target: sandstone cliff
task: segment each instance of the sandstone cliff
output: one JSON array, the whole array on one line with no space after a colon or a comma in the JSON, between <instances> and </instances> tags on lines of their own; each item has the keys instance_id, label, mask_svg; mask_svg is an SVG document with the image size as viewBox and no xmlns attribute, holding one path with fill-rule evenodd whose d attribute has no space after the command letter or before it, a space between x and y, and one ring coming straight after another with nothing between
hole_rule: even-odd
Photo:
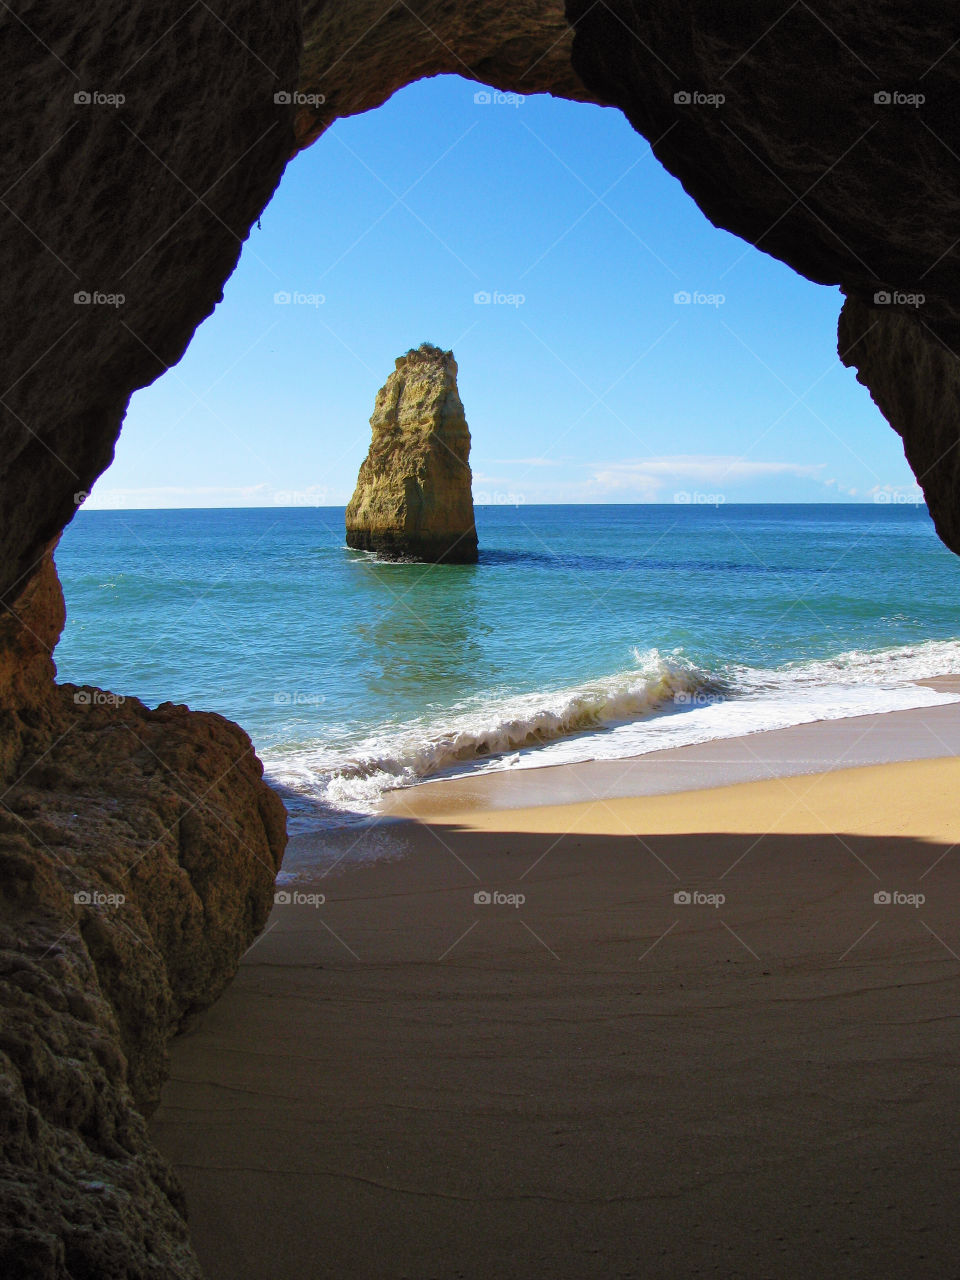
<instances>
[{"instance_id":1,"label":"sandstone cliff","mask_svg":"<svg viewBox=\"0 0 960 1280\"><path fill-rule=\"evenodd\" d=\"M285 840L283 804L266 784L246 733L221 717L166 703L152 712L135 699L55 683L51 653L65 614L53 560L48 556L11 613L0 622L0 718L3 727L0 799L0 1274L24 1280L72 1280L77 1277L198 1277L177 1181L150 1141L144 1116L155 1106L166 1071L167 1041L220 993L267 917Z\"/></svg>"},{"instance_id":2,"label":"sandstone cliff","mask_svg":"<svg viewBox=\"0 0 960 1280\"><path fill-rule=\"evenodd\" d=\"M470 436L457 386L457 365L452 354L425 343L396 360L396 368L378 394L371 419L372 439L368 454L360 470L357 487L346 512L347 545L390 557L452 563L475 563L478 554L469 465Z\"/></svg>"}]
</instances>

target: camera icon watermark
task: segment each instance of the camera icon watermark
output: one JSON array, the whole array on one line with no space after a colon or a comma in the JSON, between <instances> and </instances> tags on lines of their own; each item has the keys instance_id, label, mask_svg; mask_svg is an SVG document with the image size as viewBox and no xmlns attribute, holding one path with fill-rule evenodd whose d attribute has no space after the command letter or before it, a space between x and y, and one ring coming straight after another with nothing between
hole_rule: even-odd
<instances>
[{"instance_id":1,"label":"camera icon watermark","mask_svg":"<svg viewBox=\"0 0 960 1280\"><path fill-rule=\"evenodd\" d=\"M473 300L475 305L490 305L511 306L517 309L525 303L526 299L525 294L492 290L494 291L480 290L474 293Z\"/></svg>"},{"instance_id":2,"label":"camera icon watermark","mask_svg":"<svg viewBox=\"0 0 960 1280\"><path fill-rule=\"evenodd\" d=\"M693 291L681 290L675 292L673 296L674 305L703 305L717 308L725 303L726 299L725 295L721 293L708 293L700 291Z\"/></svg>"},{"instance_id":3,"label":"camera icon watermark","mask_svg":"<svg viewBox=\"0 0 960 1280\"><path fill-rule=\"evenodd\" d=\"M94 688L81 688L74 691L73 700L76 706L122 706L126 700L126 695L120 695Z\"/></svg>"},{"instance_id":4,"label":"camera icon watermark","mask_svg":"<svg viewBox=\"0 0 960 1280\"><path fill-rule=\"evenodd\" d=\"M81 890L74 893L73 898L75 904L82 906L97 906L116 907L124 905L126 901L126 895L122 893L108 893L98 890Z\"/></svg>"},{"instance_id":5,"label":"camera icon watermark","mask_svg":"<svg viewBox=\"0 0 960 1280\"><path fill-rule=\"evenodd\" d=\"M682 690L675 693L672 700L676 706L707 706L719 704L725 700L722 694L710 692L703 690Z\"/></svg>"},{"instance_id":6,"label":"camera icon watermark","mask_svg":"<svg viewBox=\"0 0 960 1280\"><path fill-rule=\"evenodd\" d=\"M905 505L919 506L925 504L925 498L923 492L919 487L907 489L887 485L875 487L872 492L874 503L884 505Z\"/></svg>"},{"instance_id":7,"label":"camera icon watermark","mask_svg":"<svg viewBox=\"0 0 960 1280\"><path fill-rule=\"evenodd\" d=\"M505 105L517 108L525 102L525 95L512 92L504 92L497 90L482 89L475 92L472 99L476 105Z\"/></svg>"},{"instance_id":8,"label":"camera icon watermark","mask_svg":"<svg viewBox=\"0 0 960 1280\"><path fill-rule=\"evenodd\" d=\"M879 290L874 293L873 303L878 306L907 306L915 309L923 306L926 300L925 294L917 292L909 292L893 290Z\"/></svg>"},{"instance_id":9,"label":"camera icon watermark","mask_svg":"<svg viewBox=\"0 0 960 1280\"><path fill-rule=\"evenodd\" d=\"M726 902L726 896L722 893L707 893L697 890L679 890L674 892L673 899L675 905L707 906L717 909Z\"/></svg>"},{"instance_id":10,"label":"camera icon watermark","mask_svg":"<svg viewBox=\"0 0 960 1280\"><path fill-rule=\"evenodd\" d=\"M917 108L925 103L927 97L922 93L907 93L895 90L883 90L874 92L873 99L875 105L902 105Z\"/></svg>"},{"instance_id":11,"label":"camera icon watermark","mask_svg":"<svg viewBox=\"0 0 960 1280\"><path fill-rule=\"evenodd\" d=\"M496 890L479 890L473 893L473 900L475 905L504 905L518 908L526 902L526 896L521 893L506 893Z\"/></svg>"},{"instance_id":12,"label":"camera icon watermark","mask_svg":"<svg viewBox=\"0 0 960 1280\"><path fill-rule=\"evenodd\" d=\"M275 505L285 507L322 507L330 504L329 500L330 494L326 487L318 486L303 490L277 490L272 496L272 500Z\"/></svg>"},{"instance_id":13,"label":"camera icon watermark","mask_svg":"<svg viewBox=\"0 0 960 1280\"><path fill-rule=\"evenodd\" d=\"M478 506L513 506L518 507L526 503L524 494L495 490L491 491L481 490L474 494L474 503Z\"/></svg>"},{"instance_id":14,"label":"camera icon watermark","mask_svg":"<svg viewBox=\"0 0 960 1280\"><path fill-rule=\"evenodd\" d=\"M316 107L324 105L326 101L325 94L305 93L298 91L276 91L273 96L274 103L278 105L292 105Z\"/></svg>"},{"instance_id":15,"label":"camera icon watermark","mask_svg":"<svg viewBox=\"0 0 960 1280\"><path fill-rule=\"evenodd\" d=\"M708 106L716 109L723 105L727 97L721 93L707 93L696 90L680 90L673 93L673 100L675 105L688 106Z\"/></svg>"},{"instance_id":16,"label":"camera icon watermark","mask_svg":"<svg viewBox=\"0 0 960 1280\"><path fill-rule=\"evenodd\" d=\"M107 293L96 290L92 291L80 290L74 293L73 298L74 305L83 305L109 306L117 308L125 304L126 299L123 293Z\"/></svg>"},{"instance_id":17,"label":"camera icon watermark","mask_svg":"<svg viewBox=\"0 0 960 1280\"><path fill-rule=\"evenodd\" d=\"M92 105L97 106L109 106L115 108L123 105L127 99L123 93L107 93L101 91L81 90L74 93L73 100L75 105L86 106Z\"/></svg>"},{"instance_id":18,"label":"camera icon watermark","mask_svg":"<svg viewBox=\"0 0 960 1280\"><path fill-rule=\"evenodd\" d=\"M889 905L910 906L916 909L925 904L926 896L921 893L906 893L899 891L881 891L874 892L873 899L875 905Z\"/></svg>"},{"instance_id":19,"label":"camera icon watermark","mask_svg":"<svg viewBox=\"0 0 960 1280\"><path fill-rule=\"evenodd\" d=\"M319 307L325 304L326 296L322 293L280 290L274 293L273 300L275 305L297 305Z\"/></svg>"},{"instance_id":20,"label":"camera icon watermark","mask_svg":"<svg viewBox=\"0 0 960 1280\"><path fill-rule=\"evenodd\" d=\"M324 894L318 893L309 893L297 890L277 890L274 895L274 905L290 905L309 906L316 909L325 904L326 898Z\"/></svg>"},{"instance_id":21,"label":"camera icon watermark","mask_svg":"<svg viewBox=\"0 0 960 1280\"><path fill-rule=\"evenodd\" d=\"M697 491L676 491L673 496L673 502L677 505L692 505L719 506L724 504L726 500L726 495L720 492L712 493Z\"/></svg>"}]
</instances>

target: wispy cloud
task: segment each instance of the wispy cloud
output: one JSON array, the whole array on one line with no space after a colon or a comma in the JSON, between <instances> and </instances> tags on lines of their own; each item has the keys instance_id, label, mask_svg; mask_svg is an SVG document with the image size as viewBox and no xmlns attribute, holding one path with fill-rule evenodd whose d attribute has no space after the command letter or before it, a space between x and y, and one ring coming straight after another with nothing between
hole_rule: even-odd
<instances>
[{"instance_id":1,"label":"wispy cloud","mask_svg":"<svg viewBox=\"0 0 960 1280\"><path fill-rule=\"evenodd\" d=\"M482 464L488 466L518 466L543 468L552 467L561 467L569 465L575 461L570 457L554 457L536 456L534 457L504 458L483 459Z\"/></svg>"},{"instance_id":2,"label":"wispy cloud","mask_svg":"<svg viewBox=\"0 0 960 1280\"><path fill-rule=\"evenodd\" d=\"M669 455L590 464L593 487L602 492L636 492L645 497L653 498L670 485L685 482L717 488L778 477L787 477L807 479L822 483L825 464L808 464L785 461L756 461L733 455Z\"/></svg>"},{"instance_id":3,"label":"wispy cloud","mask_svg":"<svg viewBox=\"0 0 960 1280\"><path fill-rule=\"evenodd\" d=\"M343 505L346 499L324 486L311 485L300 489L281 489L266 483L246 486L169 486L118 488L95 488L83 504L88 510L204 508L221 507L274 507Z\"/></svg>"}]
</instances>

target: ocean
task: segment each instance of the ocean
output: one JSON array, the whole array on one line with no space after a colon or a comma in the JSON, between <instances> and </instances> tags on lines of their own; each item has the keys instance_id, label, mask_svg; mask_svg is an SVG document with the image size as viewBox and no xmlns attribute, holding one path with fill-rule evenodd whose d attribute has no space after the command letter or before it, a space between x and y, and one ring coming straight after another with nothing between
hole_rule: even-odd
<instances>
[{"instance_id":1,"label":"ocean","mask_svg":"<svg viewBox=\"0 0 960 1280\"><path fill-rule=\"evenodd\" d=\"M689 505L493 506L476 509L481 559L475 567L388 563L344 546L343 508L120 511L79 510L56 553L69 613L56 657L60 679L136 696L151 706L168 700L224 713L247 730L290 811L292 831L367 821L384 790L459 771L538 767L567 761L614 758L817 720L931 705L956 699L913 683L923 677L960 672L960 561L939 542L925 508L912 505Z\"/></svg>"}]
</instances>

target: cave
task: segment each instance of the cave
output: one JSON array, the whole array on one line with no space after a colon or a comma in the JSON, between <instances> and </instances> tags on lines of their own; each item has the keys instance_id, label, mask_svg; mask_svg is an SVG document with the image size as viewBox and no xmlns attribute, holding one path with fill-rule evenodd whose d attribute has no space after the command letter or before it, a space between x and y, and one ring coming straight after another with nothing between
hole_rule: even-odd
<instances>
[{"instance_id":1,"label":"cave","mask_svg":"<svg viewBox=\"0 0 960 1280\"><path fill-rule=\"evenodd\" d=\"M843 289L837 348L898 434L944 544L960 554L957 345L960 329L954 169L960 162L955 22L943 4L889 5L869 17L847 0L773 10L755 0L726 5L680 0L652 10L632 0L533 0L512 6L371 0L340 5L166 2L146 8L102 0L69 20L48 0L5 9L2 22L8 100L3 192L4 325L2 630L0 668L3 900L4 1207L0 1259L9 1275L198 1275L176 1179L150 1142L144 1117L157 1105L170 1039L219 996L266 919L285 842L283 810L242 730L217 716L165 704L150 711L126 692L56 684L52 656L65 616L52 555L58 538L110 461L130 396L174 366L213 307L289 160L340 117L371 110L414 79L452 72L505 92L541 93L620 109L709 219L813 281ZM128 928L86 911L89 893L125 894L133 908ZM124 299L121 306L91 304L91 296ZM112 1191L90 1197L95 1181Z\"/></svg>"}]
</instances>

